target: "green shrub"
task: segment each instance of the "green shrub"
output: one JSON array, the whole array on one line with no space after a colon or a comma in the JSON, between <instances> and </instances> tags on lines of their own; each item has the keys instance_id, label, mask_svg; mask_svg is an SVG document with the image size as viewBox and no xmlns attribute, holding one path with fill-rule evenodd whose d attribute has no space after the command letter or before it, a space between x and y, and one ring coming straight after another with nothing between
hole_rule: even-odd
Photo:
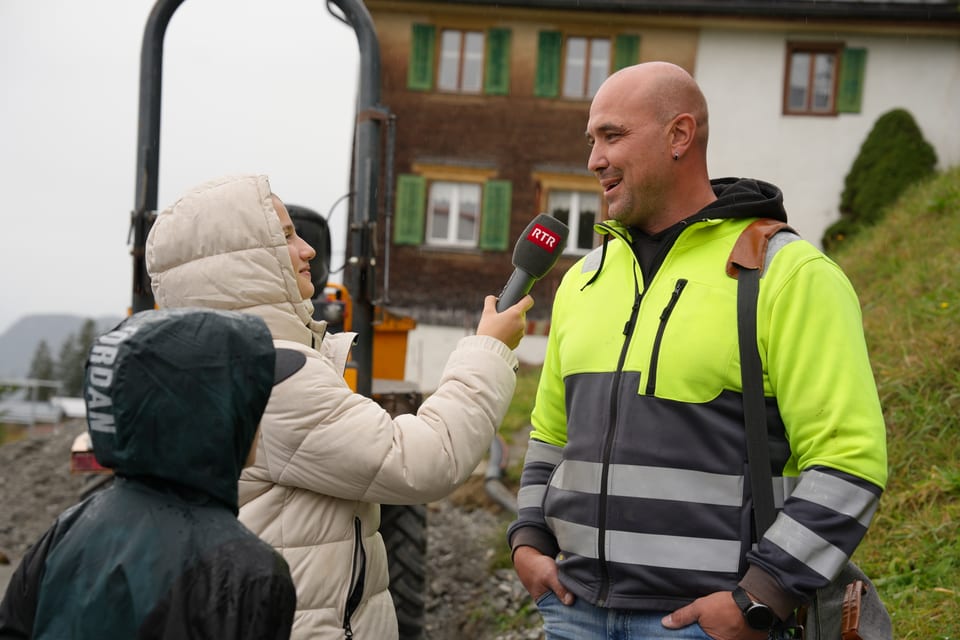
<instances>
[{"instance_id":1,"label":"green shrub","mask_svg":"<svg viewBox=\"0 0 960 640\"><path fill-rule=\"evenodd\" d=\"M837 249L845 245L849 239L855 236L862 226L861 224L849 218L842 218L831 225L825 230L822 240L822 244L824 251L831 253Z\"/></svg>"},{"instance_id":2,"label":"green shrub","mask_svg":"<svg viewBox=\"0 0 960 640\"><path fill-rule=\"evenodd\" d=\"M863 227L873 225L883 217L885 209L895 201L907 187L932 175L937 163L936 152L926 140L911 114L903 109L894 109L882 115L877 121L865 140L846 178L840 202L841 226L829 228L822 239L825 250L835 245L838 234L847 239Z\"/></svg>"}]
</instances>

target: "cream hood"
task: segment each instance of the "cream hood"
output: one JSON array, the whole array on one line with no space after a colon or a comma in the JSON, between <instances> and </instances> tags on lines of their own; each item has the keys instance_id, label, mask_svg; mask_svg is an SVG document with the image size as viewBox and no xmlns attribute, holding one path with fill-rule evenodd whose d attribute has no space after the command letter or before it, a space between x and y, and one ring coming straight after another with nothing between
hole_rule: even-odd
<instances>
[{"instance_id":1,"label":"cream hood","mask_svg":"<svg viewBox=\"0 0 960 640\"><path fill-rule=\"evenodd\" d=\"M290 340L309 345L315 343L314 335L322 337L327 323L312 320L313 303L302 299L289 255L287 243L271 199L271 190L267 176L242 175L216 179L196 187L158 215L146 241L146 263L156 301L160 308L201 307L240 311L256 314L265 320L275 339Z\"/></svg>"}]
</instances>

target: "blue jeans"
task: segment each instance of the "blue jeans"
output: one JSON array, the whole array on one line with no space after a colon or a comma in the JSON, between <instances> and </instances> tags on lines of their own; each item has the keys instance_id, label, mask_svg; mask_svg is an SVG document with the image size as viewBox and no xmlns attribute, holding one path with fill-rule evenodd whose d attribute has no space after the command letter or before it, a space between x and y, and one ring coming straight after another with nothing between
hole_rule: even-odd
<instances>
[{"instance_id":1,"label":"blue jeans","mask_svg":"<svg viewBox=\"0 0 960 640\"><path fill-rule=\"evenodd\" d=\"M668 612L643 611L599 608L578 597L572 606L563 605L552 591L548 591L537 600L536 604L543 619L546 640L584 640L588 639L617 640L712 640L710 636L696 623L680 629L668 629L662 626L661 620ZM769 638L774 639L788 636L773 631Z\"/></svg>"},{"instance_id":2,"label":"blue jeans","mask_svg":"<svg viewBox=\"0 0 960 640\"><path fill-rule=\"evenodd\" d=\"M660 621L669 611L657 612L599 608L578 597L572 606L563 605L552 592L548 591L535 602L544 621L544 631L547 640L579 640L592 639L617 640L712 640L696 623L677 630L664 628Z\"/></svg>"}]
</instances>

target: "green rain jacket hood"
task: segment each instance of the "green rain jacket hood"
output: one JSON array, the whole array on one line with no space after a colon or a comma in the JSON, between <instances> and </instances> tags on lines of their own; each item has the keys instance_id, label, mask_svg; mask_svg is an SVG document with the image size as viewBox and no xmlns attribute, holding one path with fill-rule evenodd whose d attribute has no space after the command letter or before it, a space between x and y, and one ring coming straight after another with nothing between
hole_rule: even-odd
<instances>
[{"instance_id":1,"label":"green rain jacket hood","mask_svg":"<svg viewBox=\"0 0 960 640\"><path fill-rule=\"evenodd\" d=\"M240 313L177 309L136 314L96 340L87 361L85 380L88 426L97 460L120 476L157 479L208 494L238 513L237 484L273 385L275 352L269 331L261 319ZM223 323L229 323L237 330L225 331ZM180 315L176 323L163 321Z\"/></svg>"},{"instance_id":2,"label":"green rain jacket hood","mask_svg":"<svg viewBox=\"0 0 960 640\"><path fill-rule=\"evenodd\" d=\"M273 386L277 359L270 333L260 317L229 311L181 309L138 312L95 341L88 355L84 387L89 429L98 461L116 471L113 483L63 512L24 557L0 606L0 637L48 639L152 638L170 640L189 637L276 640L289 637L296 601L294 585L286 562L237 520L237 483Z\"/></svg>"}]
</instances>

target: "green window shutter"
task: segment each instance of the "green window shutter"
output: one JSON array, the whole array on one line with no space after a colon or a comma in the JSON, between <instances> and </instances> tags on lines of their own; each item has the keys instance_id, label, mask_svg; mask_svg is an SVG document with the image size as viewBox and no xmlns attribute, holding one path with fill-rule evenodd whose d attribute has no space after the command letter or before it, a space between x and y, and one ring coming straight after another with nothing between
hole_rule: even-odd
<instances>
[{"instance_id":1,"label":"green window shutter","mask_svg":"<svg viewBox=\"0 0 960 640\"><path fill-rule=\"evenodd\" d=\"M431 25L413 24L411 52L409 61L407 85L410 90L430 90L433 86L433 80L435 45L435 27Z\"/></svg>"},{"instance_id":2,"label":"green window shutter","mask_svg":"<svg viewBox=\"0 0 960 640\"><path fill-rule=\"evenodd\" d=\"M485 69L485 80L484 91L490 95L507 95L509 91L510 75L510 50L511 34L510 30L496 28L488 30L487 37L487 47Z\"/></svg>"},{"instance_id":3,"label":"green window shutter","mask_svg":"<svg viewBox=\"0 0 960 640\"><path fill-rule=\"evenodd\" d=\"M506 250L508 246L508 239L510 227L512 190L511 182L506 180L489 180L484 188L481 226L480 233L480 248L488 250Z\"/></svg>"},{"instance_id":4,"label":"green window shutter","mask_svg":"<svg viewBox=\"0 0 960 640\"><path fill-rule=\"evenodd\" d=\"M426 192L426 178L413 174L400 174L397 179L396 204L394 219L394 245L420 245L423 241Z\"/></svg>"},{"instance_id":5,"label":"green window shutter","mask_svg":"<svg viewBox=\"0 0 960 640\"><path fill-rule=\"evenodd\" d=\"M614 71L639 63L639 54L640 36L627 34L616 35L614 46Z\"/></svg>"},{"instance_id":6,"label":"green window shutter","mask_svg":"<svg viewBox=\"0 0 960 640\"><path fill-rule=\"evenodd\" d=\"M559 94L562 45L562 36L560 32L539 32L537 66L535 80L534 95L540 97L555 97Z\"/></svg>"},{"instance_id":7,"label":"green window shutter","mask_svg":"<svg viewBox=\"0 0 960 640\"><path fill-rule=\"evenodd\" d=\"M867 50L862 49L844 49L841 56L840 75L838 87L837 106L837 113L861 113L861 107Z\"/></svg>"}]
</instances>

